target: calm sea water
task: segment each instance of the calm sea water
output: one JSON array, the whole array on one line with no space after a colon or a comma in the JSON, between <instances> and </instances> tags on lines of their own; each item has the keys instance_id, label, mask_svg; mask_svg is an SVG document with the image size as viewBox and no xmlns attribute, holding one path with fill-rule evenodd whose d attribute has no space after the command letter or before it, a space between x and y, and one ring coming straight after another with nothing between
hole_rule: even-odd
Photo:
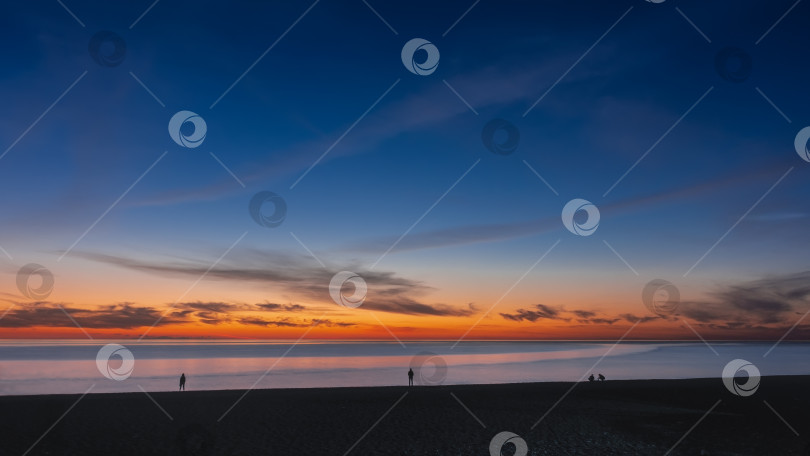
<instances>
[{"instance_id":1,"label":"calm sea water","mask_svg":"<svg viewBox=\"0 0 810 456\"><path fill-rule=\"evenodd\" d=\"M590 373L602 373L609 379L651 379L719 377L725 364L732 359L743 358L755 364L763 375L810 374L810 343L783 343L768 353L774 343L675 343L629 342L620 344L592 342L462 342L453 349L453 342L407 342L404 347L396 342L312 342L302 343L255 341L116 341L132 353L132 373L121 372L122 358L116 355L107 362L102 357L102 370L122 373L123 380L106 379L96 362L99 349L110 341L16 341L0 341L0 395L70 393L83 393L94 384L91 393L110 392L162 391L177 389L180 373L186 373L188 390L264 388L295 388L345 386L379 386L407 384L407 372L410 366L415 366L417 384L454 384L553 381L577 381Z\"/></svg>"}]
</instances>

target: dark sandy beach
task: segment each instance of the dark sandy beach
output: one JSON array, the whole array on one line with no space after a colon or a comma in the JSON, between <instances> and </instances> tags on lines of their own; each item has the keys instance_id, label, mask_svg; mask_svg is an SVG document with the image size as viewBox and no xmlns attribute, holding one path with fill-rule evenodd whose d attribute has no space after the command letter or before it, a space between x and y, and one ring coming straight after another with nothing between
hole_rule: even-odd
<instances>
[{"instance_id":1,"label":"dark sandy beach","mask_svg":"<svg viewBox=\"0 0 810 456\"><path fill-rule=\"evenodd\" d=\"M77 402L79 395L0 397L1 455L34 455L328 455L489 455L490 439L501 431L514 432L526 441L529 455L664 455L681 439L669 455L804 455L810 439L810 377L764 377L758 391L751 397L737 397L726 390L720 379L621 381L577 385L566 398L555 405L573 383L549 383L490 385L264 390L252 390L225 417L217 421L245 391L201 391L149 393L171 419L145 393L89 394ZM74 407L34 446L35 442L75 403ZM502 454L512 454L512 444L506 444ZM544 419L532 429L533 425L548 412Z\"/></svg>"}]
</instances>

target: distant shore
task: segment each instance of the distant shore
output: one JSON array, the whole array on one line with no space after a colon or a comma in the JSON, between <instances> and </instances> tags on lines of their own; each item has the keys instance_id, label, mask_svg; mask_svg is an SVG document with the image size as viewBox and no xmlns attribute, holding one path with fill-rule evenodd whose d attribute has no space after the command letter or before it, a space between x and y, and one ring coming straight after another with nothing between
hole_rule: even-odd
<instances>
[{"instance_id":1,"label":"distant shore","mask_svg":"<svg viewBox=\"0 0 810 456\"><path fill-rule=\"evenodd\" d=\"M241 390L129 393L0 397L0 427L4 436L0 455L66 455L70 454L139 455L345 455L488 455L491 438L505 430L525 440L529 455L561 454L616 455L624 454L677 455L805 455L810 445L810 376L763 377L759 389L750 397L736 397L717 379L607 381L603 383L532 383L485 385ZM503 455L510 454L511 444L506 444Z\"/></svg>"}]
</instances>

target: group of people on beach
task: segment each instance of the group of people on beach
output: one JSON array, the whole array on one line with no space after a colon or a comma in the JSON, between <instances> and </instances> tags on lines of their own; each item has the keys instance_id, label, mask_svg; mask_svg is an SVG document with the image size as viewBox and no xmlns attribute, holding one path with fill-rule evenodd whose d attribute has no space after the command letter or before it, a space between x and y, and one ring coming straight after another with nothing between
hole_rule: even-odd
<instances>
[{"instance_id":1,"label":"group of people on beach","mask_svg":"<svg viewBox=\"0 0 810 456\"><path fill-rule=\"evenodd\" d=\"M184 373L182 373L180 379L179 386L179 390L185 390L186 377ZM408 374L408 386L413 386L413 381L414 373L412 369L409 369ZM605 381L605 376L601 372L598 376L598 381L602 382ZM589 382L594 382L595 378L592 373L588 378Z\"/></svg>"},{"instance_id":2,"label":"group of people on beach","mask_svg":"<svg viewBox=\"0 0 810 456\"><path fill-rule=\"evenodd\" d=\"M598 381L603 382L604 382L606 378L603 374L599 373L597 378L596 379L592 373L588 378L589 382L594 382L598 377ZM414 373L412 369L409 369L408 374L408 386L413 386L413 381Z\"/></svg>"}]
</instances>

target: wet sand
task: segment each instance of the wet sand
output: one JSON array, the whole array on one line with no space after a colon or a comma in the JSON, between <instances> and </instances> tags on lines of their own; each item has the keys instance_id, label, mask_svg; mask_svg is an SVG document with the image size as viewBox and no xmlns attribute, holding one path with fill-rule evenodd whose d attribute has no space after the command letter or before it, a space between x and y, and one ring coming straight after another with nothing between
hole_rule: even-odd
<instances>
[{"instance_id":1,"label":"wet sand","mask_svg":"<svg viewBox=\"0 0 810 456\"><path fill-rule=\"evenodd\" d=\"M760 388L751 397L737 397L726 390L720 379L621 381L577 384L563 400L559 400L574 384L570 383L310 389L256 390L248 392L236 406L232 406L246 391L149 392L160 408L144 393L101 394L67 395L0 397L0 455L10 455L46 455L346 455L489 455L490 440L501 431L513 432L526 441L529 455L667 455L694 455L804 455L810 441L810 376L763 377ZM503 455L511 455L514 449L510 443L503 447Z\"/></svg>"}]
</instances>

